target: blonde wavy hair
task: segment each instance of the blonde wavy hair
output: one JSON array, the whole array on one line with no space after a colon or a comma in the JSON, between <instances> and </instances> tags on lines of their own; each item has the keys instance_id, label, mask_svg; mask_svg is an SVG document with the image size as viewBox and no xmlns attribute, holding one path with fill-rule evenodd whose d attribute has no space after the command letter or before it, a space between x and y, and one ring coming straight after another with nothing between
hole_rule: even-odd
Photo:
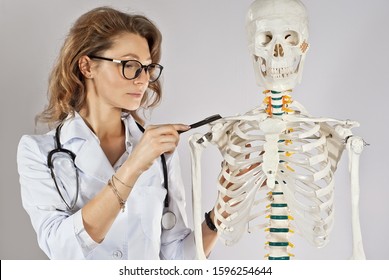
<instances>
[{"instance_id":1,"label":"blonde wavy hair","mask_svg":"<svg viewBox=\"0 0 389 280\"><path fill-rule=\"evenodd\" d=\"M131 14L124 13L109 7L98 7L84 14L75 22L65 40L49 78L48 95L49 102L44 111L37 116L36 121L46 123L51 126L64 120L69 114L73 115L86 105L86 94L85 79L79 68L78 63L81 56L88 55L97 55L112 47L115 37L125 32L132 33L142 36L147 40L149 47L152 61L159 64L161 56L161 46L162 36L156 25L143 15ZM157 106L161 99L162 90L160 81L158 79L156 82L150 83L141 103L141 107L136 111L129 112L137 121L143 124L144 122L137 112L141 109L148 109Z\"/></svg>"}]
</instances>

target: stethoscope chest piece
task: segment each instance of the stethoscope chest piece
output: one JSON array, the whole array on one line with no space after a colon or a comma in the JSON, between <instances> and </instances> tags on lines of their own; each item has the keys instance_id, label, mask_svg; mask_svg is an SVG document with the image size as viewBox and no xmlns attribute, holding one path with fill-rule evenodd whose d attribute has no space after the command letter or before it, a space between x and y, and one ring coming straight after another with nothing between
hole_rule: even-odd
<instances>
[{"instance_id":1,"label":"stethoscope chest piece","mask_svg":"<svg viewBox=\"0 0 389 280\"><path fill-rule=\"evenodd\" d=\"M176 224L177 220L176 221L176 216L173 212L169 211L168 211L163 214L161 222L162 226L163 229L168 230L172 229Z\"/></svg>"}]
</instances>

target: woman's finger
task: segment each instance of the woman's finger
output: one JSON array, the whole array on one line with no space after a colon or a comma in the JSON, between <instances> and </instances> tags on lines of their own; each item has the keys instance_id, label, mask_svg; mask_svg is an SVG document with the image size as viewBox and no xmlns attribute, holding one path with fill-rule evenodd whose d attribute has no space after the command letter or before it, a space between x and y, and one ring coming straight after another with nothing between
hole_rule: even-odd
<instances>
[{"instance_id":1,"label":"woman's finger","mask_svg":"<svg viewBox=\"0 0 389 280\"><path fill-rule=\"evenodd\" d=\"M190 127L186 125L182 124L166 124L162 125L151 125L146 128L146 131L152 131L153 133L162 134L177 134L178 136L178 131L185 131L189 129L190 129Z\"/></svg>"}]
</instances>

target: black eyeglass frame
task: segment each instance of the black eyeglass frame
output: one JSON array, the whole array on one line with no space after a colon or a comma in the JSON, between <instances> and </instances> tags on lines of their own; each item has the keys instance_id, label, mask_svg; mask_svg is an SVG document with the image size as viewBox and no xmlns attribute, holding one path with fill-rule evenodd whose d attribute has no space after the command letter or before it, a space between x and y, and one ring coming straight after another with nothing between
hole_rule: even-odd
<instances>
[{"instance_id":1,"label":"black eyeglass frame","mask_svg":"<svg viewBox=\"0 0 389 280\"><path fill-rule=\"evenodd\" d=\"M122 74L125 79L129 80L133 80L139 77L143 70L144 69L146 73L149 72L149 67L156 67L160 69L160 73L159 74L155 79L147 81L150 83L157 81L161 75L164 67L161 65L157 63L152 63L147 65L143 65L142 63L137 60L133 59L127 60L121 60L103 57L102 56L88 55L89 58L93 59L97 59L104 60L116 63L118 64L122 64ZM125 72L125 66L129 61L133 61L139 63L141 67L137 70L134 77L130 78L126 77Z\"/></svg>"}]
</instances>

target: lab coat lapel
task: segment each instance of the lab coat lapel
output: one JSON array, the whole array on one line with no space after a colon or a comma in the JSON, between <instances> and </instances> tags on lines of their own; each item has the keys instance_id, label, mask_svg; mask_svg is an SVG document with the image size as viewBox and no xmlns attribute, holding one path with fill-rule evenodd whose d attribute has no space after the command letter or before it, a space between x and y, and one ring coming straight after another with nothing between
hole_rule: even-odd
<instances>
[{"instance_id":1,"label":"lab coat lapel","mask_svg":"<svg viewBox=\"0 0 389 280\"><path fill-rule=\"evenodd\" d=\"M105 183L107 183L110 178L114 172L114 170L108 159L101 148L97 139L93 139L89 138L85 142L77 154L75 163L78 168L85 174L89 176L93 177Z\"/></svg>"},{"instance_id":2,"label":"lab coat lapel","mask_svg":"<svg viewBox=\"0 0 389 280\"><path fill-rule=\"evenodd\" d=\"M77 167L81 172L102 182L107 183L114 172L114 170L105 154L104 153L101 147L98 139L85 123L81 117L77 113L74 118L67 120L64 125L61 132L61 142L66 149L66 142L71 143L71 149L76 155L75 163Z\"/></svg>"}]
</instances>

